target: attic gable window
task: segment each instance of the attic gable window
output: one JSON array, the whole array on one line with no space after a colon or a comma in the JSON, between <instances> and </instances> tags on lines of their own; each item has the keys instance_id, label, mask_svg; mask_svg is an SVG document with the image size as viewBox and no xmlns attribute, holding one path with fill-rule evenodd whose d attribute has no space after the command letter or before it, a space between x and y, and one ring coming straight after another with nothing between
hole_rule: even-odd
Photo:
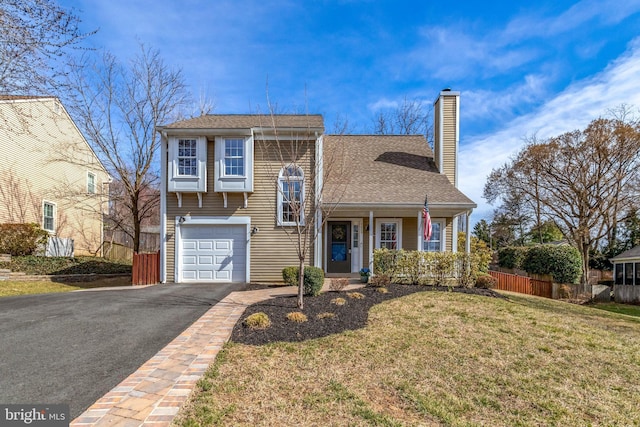
<instances>
[{"instance_id":1,"label":"attic gable window","mask_svg":"<svg viewBox=\"0 0 640 427\"><path fill-rule=\"evenodd\" d=\"M304 214L303 210L304 204L304 173L302 169L294 164L281 169L278 179L278 195L277 199L278 219L278 225L284 226L289 225L304 225Z\"/></svg>"},{"instance_id":2,"label":"attic gable window","mask_svg":"<svg viewBox=\"0 0 640 427\"><path fill-rule=\"evenodd\" d=\"M197 176L198 165L197 148L197 139L178 139L178 176Z\"/></svg>"}]
</instances>

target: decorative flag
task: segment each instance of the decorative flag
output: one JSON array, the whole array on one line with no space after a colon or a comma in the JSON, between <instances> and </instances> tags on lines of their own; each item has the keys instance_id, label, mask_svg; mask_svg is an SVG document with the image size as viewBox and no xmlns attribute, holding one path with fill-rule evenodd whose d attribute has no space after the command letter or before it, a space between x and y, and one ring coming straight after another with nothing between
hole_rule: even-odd
<instances>
[{"instance_id":1,"label":"decorative flag","mask_svg":"<svg viewBox=\"0 0 640 427\"><path fill-rule=\"evenodd\" d=\"M423 209L423 236L425 241L429 241L431 237L432 233L432 225L428 207L426 203Z\"/></svg>"}]
</instances>

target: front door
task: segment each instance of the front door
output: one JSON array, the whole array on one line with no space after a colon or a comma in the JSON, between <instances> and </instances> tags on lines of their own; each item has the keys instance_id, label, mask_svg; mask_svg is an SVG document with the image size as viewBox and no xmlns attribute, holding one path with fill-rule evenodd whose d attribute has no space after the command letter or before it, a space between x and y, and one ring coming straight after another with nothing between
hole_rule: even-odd
<instances>
[{"instance_id":1,"label":"front door","mask_svg":"<svg viewBox=\"0 0 640 427\"><path fill-rule=\"evenodd\" d=\"M339 222L328 222L328 242L329 244L327 252L328 259L327 268L328 273L351 273L351 221L341 221Z\"/></svg>"}]
</instances>

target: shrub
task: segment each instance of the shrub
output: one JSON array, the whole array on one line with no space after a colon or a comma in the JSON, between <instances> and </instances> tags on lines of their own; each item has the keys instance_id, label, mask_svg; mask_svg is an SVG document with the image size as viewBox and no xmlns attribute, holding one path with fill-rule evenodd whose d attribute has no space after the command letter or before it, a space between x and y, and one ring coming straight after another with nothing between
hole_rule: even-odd
<instances>
[{"instance_id":1,"label":"shrub","mask_svg":"<svg viewBox=\"0 0 640 427\"><path fill-rule=\"evenodd\" d=\"M498 265L501 267L513 269L523 269L523 262L525 258L528 251L528 247L507 247L501 248L498 252Z\"/></svg>"},{"instance_id":2,"label":"shrub","mask_svg":"<svg viewBox=\"0 0 640 427\"><path fill-rule=\"evenodd\" d=\"M522 265L523 269L530 273L539 274L549 274L553 276L555 282L562 283L577 283L582 273L582 263L580 254L578 250L572 246L564 245L560 246L556 245L537 245L529 248Z\"/></svg>"},{"instance_id":3,"label":"shrub","mask_svg":"<svg viewBox=\"0 0 640 427\"><path fill-rule=\"evenodd\" d=\"M475 283L476 288L490 289L494 288L497 284L497 279L490 275L485 273L480 273L477 277Z\"/></svg>"},{"instance_id":4,"label":"shrub","mask_svg":"<svg viewBox=\"0 0 640 427\"><path fill-rule=\"evenodd\" d=\"M322 269L317 267L309 266L304 267L304 294L306 295L315 296L319 295L323 286L324 282L324 273Z\"/></svg>"},{"instance_id":5,"label":"shrub","mask_svg":"<svg viewBox=\"0 0 640 427\"><path fill-rule=\"evenodd\" d=\"M346 304L346 300L344 298L338 297L340 298L335 298L331 300L331 303L335 305L341 306Z\"/></svg>"},{"instance_id":6,"label":"shrub","mask_svg":"<svg viewBox=\"0 0 640 427\"><path fill-rule=\"evenodd\" d=\"M259 312L251 315L246 318L243 323L245 326L251 329L265 329L267 328L272 324L267 314L263 312Z\"/></svg>"},{"instance_id":7,"label":"shrub","mask_svg":"<svg viewBox=\"0 0 640 427\"><path fill-rule=\"evenodd\" d=\"M295 322L300 323L306 322L308 319L306 315L304 313L300 312L291 312L286 315L288 320Z\"/></svg>"},{"instance_id":8,"label":"shrub","mask_svg":"<svg viewBox=\"0 0 640 427\"><path fill-rule=\"evenodd\" d=\"M26 224L0 224L0 253L6 253L15 256L31 255L40 247L46 244L49 235L46 231L41 229L38 224L32 223Z\"/></svg>"},{"instance_id":9,"label":"shrub","mask_svg":"<svg viewBox=\"0 0 640 427\"><path fill-rule=\"evenodd\" d=\"M304 271L303 288L304 295L313 296L319 295L324 283L324 271L320 268L309 266L305 266ZM293 286L298 286L299 267L292 266L283 268L282 273L283 279L286 284Z\"/></svg>"},{"instance_id":10,"label":"shrub","mask_svg":"<svg viewBox=\"0 0 640 427\"><path fill-rule=\"evenodd\" d=\"M390 275L383 273L372 276L368 285L372 287L386 287L390 284L391 280L390 279Z\"/></svg>"},{"instance_id":11,"label":"shrub","mask_svg":"<svg viewBox=\"0 0 640 427\"><path fill-rule=\"evenodd\" d=\"M383 294L385 294L389 292L387 288L385 287L379 287L374 290L377 292Z\"/></svg>"},{"instance_id":12,"label":"shrub","mask_svg":"<svg viewBox=\"0 0 640 427\"><path fill-rule=\"evenodd\" d=\"M298 286L299 272L299 267L295 266L291 266L283 268L282 272L282 276L284 281L287 285L294 286Z\"/></svg>"},{"instance_id":13,"label":"shrub","mask_svg":"<svg viewBox=\"0 0 640 427\"><path fill-rule=\"evenodd\" d=\"M335 278L330 280L330 284L329 286L330 290L335 291L340 291L347 287L349 284L349 280L345 278Z\"/></svg>"},{"instance_id":14,"label":"shrub","mask_svg":"<svg viewBox=\"0 0 640 427\"><path fill-rule=\"evenodd\" d=\"M376 274L382 273L393 274L395 267L397 263L397 259L401 251L395 250L390 250L385 248L381 248L374 251L374 270Z\"/></svg>"},{"instance_id":15,"label":"shrub","mask_svg":"<svg viewBox=\"0 0 640 427\"><path fill-rule=\"evenodd\" d=\"M365 297L365 295L361 293L357 292L349 292L351 293L347 293L347 295L349 298L356 299L364 299Z\"/></svg>"}]
</instances>

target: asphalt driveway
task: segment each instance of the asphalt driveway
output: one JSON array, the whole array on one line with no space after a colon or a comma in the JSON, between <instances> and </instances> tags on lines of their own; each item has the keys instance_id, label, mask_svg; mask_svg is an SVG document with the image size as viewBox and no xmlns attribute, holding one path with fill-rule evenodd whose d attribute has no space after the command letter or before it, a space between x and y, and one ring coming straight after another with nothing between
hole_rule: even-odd
<instances>
[{"instance_id":1,"label":"asphalt driveway","mask_svg":"<svg viewBox=\"0 0 640 427\"><path fill-rule=\"evenodd\" d=\"M231 291L244 289L244 285L232 284L194 284L186 285L172 284L154 286L141 289L124 288L119 290L91 291L0 298L0 403L8 404L17 403L66 403L70 405L72 419L78 416L95 401L122 381Z\"/></svg>"}]
</instances>

